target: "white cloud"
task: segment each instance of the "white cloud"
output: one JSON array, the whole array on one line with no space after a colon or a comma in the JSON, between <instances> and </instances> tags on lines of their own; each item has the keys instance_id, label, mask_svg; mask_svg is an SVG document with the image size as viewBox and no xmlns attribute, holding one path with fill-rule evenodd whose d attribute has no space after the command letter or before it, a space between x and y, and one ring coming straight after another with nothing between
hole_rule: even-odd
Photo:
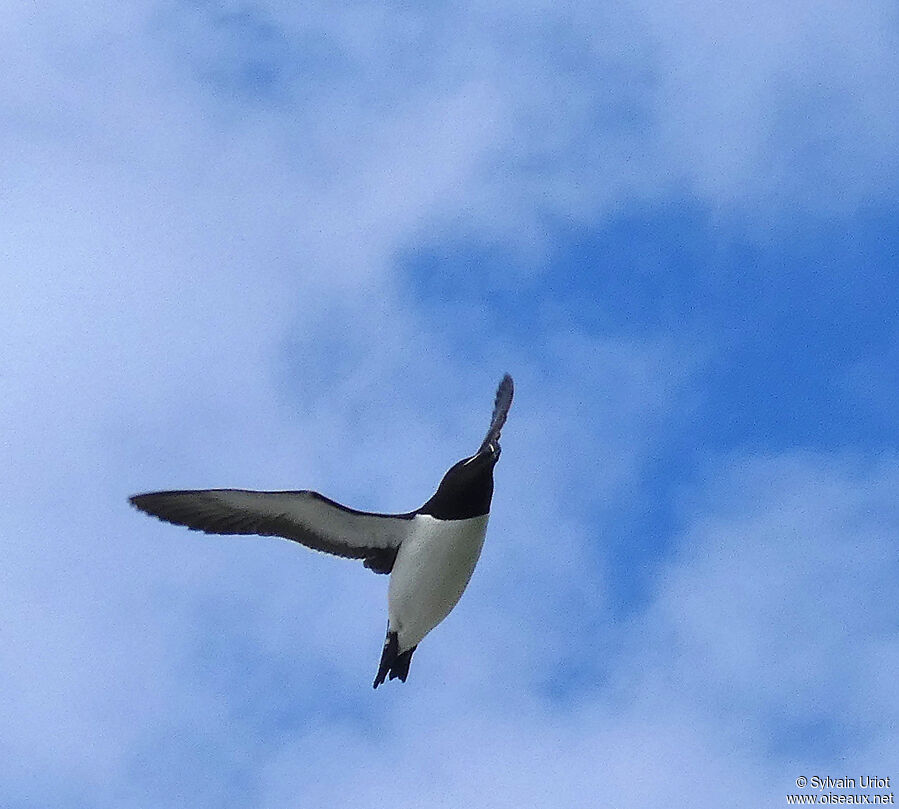
<instances>
[{"instance_id":1,"label":"white cloud","mask_svg":"<svg viewBox=\"0 0 899 809\"><path fill-rule=\"evenodd\" d=\"M162 4L141 14L96 3L75 13L33 11L5 31L6 144L18 153L24 135L39 142L51 132L125 162L148 183L166 183L157 173L167 167L209 199L203 179L230 183L233 194L246 198L245 217L282 222L286 243L352 286L378 244L384 257L415 235L453 231L506 240L524 250L543 247L543 230L549 221L592 221L634 200L690 191L735 224L751 216L771 225L788 209L827 215L849 211L894 189L897 173L891 134L896 128L897 31L888 2L742 5L734 2L675 6L636 0L623 6L570 5L563 9L531 5L413 9L370 4L344 9L280 4ZM260 174L282 194L253 198ZM332 255L332 239L344 244L345 267Z\"/></svg>"},{"instance_id":2,"label":"white cloud","mask_svg":"<svg viewBox=\"0 0 899 809\"><path fill-rule=\"evenodd\" d=\"M899 166L889 145L897 125L895 106L887 100L897 94L896 20L888 3L857 4L834 0L824 3L705 3L679 4L639 3L657 46L657 115L660 142L670 161L701 197L724 208L735 203L744 214L744 206L762 202L779 210L792 205L812 213L844 212L894 188Z\"/></svg>"},{"instance_id":3,"label":"white cloud","mask_svg":"<svg viewBox=\"0 0 899 809\"><path fill-rule=\"evenodd\" d=\"M340 711L359 701L372 713L368 683L382 639L384 583L351 565L304 555L286 544L211 539L164 528L129 511L124 498L137 489L178 485L314 486L361 506L408 508L427 496L448 463L481 437L496 377L506 367L536 381L543 358L529 360L522 348L486 344L483 367L466 367L428 330L390 274L391 256L447 197L457 197L492 135L491 94L479 84L366 120L351 112L341 126L350 136L328 156L342 170L322 180L298 155L288 112L255 112L243 120L216 116L206 87L187 81L131 29L146 27L107 8L109 20L30 20L40 48L28 48L9 102L25 113L2 132L19 161L7 167L4 203L2 293L12 312L1 328L7 393L0 404L8 460L0 476L9 508L2 513L3 534L13 538L5 556L3 691L18 696L4 712L2 776L10 795L29 795L33 767L42 772L48 801L92 797L98 805L145 805L158 766L187 790L206 795L200 778L223 779L222 772L170 774L179 762L153 765L153 759L267 755L233 735L251 674L226 650L237 648L274 683L291 693L310 688L324 667L333 675L306 710L316 717L327 689L338 688ZM659 394L639 369L669 362L653 345L608 345L593 374L625 381L629 405L655 408ZM571 364L542 393L569 414L576 412L578 365ZM631 453L619 453L605 484L610 491L635 463ZM204 661L197 647L219 637L223 645ZM632 373L616 355L619 349L638 362ZM642 436L639 417L625 431ZM226 625L208 623L218 613L229 616Z\"/></svg>"},{"instance_id":4,"label":"white cloud","mask_svg":"<svg viewBox=\"0 0 899 809\"><path fill-rule=\"evenodd\" d=\"M595 802L625 807L671 803L701 807L719 803L747 807L780 805L801 773L888 771L896 749L890 730L899 700L892 676L897 651L889 597L898 564L893 547L899 471L892 460L876 468L839 458L817 455L734 460L712 468L699 497L689 504L692 518L652 604L627 626L608 630L628 637L623 652L603 636L559 650L554 660L538 662L563 669L575 659L617 648L609 679L582 690L575 701L552 702L513 687L506 649L495 647L480 664L481 678L505 684L488 696L466 678L461 689L452 674L452 660L440 661L446 680L439 692L410 684L370 733L319 725L285 746L263 769L264 806L282 805L288 797L319 798L328 793L338 806L370 805L379 800L407 805L581 806ZM520 642L528 644L535 627L519 625ZM552 631L564 630L562 617Z\"/></svg>"},{"instance_id":5,"label":"white cloud","mask_svg":"<svg viewBox=\"0 0 899 809\"><path fill-rule=\"evenodd\" d=\"M684 659L705 662L693 687L711 701L719 700L764 721L766 711L785 724L806 722L809 717L829 717L848 730L864 725L867 734L895 709L895 691L887 703L863 707L870 677L880 668L869 651L893 637L893 623L886 600L897 565L893 539L899 514L892 505L899 479L894 462L868 470L862 463L814 456L753 460L728 475L706 495L712 514L686 534L680 567L667 581L654 615L661 625L673 624ZM688 686L692 678L689 667L683 670Z\"/></svg>"},{"instance_id":6,"label":"white cloud","mask_svg":"<svg viewBox=\"0 0 899 809\"><path fill-rule=\"evenodd\" d=\"M896 712L889 665L897 653L885 619L893 470L853 471L827 458L761 462L710 495L683 541L698 550L677 559L653 605L630 625L632 647L604 622L608 571L587 496L567 511L572 490L636 500L640 466L679 406L692 367L675 341L608 341L541 327L537 347L486 334L477 361L457 356L396 279L392 259L409 242L458 224L528 244L541 214L583 218L671 187L671 163L710 199L732 200L768 141L758 90L793 51L778 41L762 66L747 57L763 29L732 49L653 8L617 12L594 36L576 11L541 33L547 8L486 10L495 18L402 14L371 5L343 13L273 5L259 18L290 44L313 29L335 53L298 76L276 63L283 96L240 100L240 30L204 39L225 7L161 7L146 17L112 4L30 10L0 32L5 151L0 288L8 313L1 321L4 533L2 691L1 774L10 794L133 806L177 804L168 786L219 807L232 771L267 805L319 790L350 806L392 793L406 806L470 803L490 780L492 805L579 805L600 795L623 806L660 802L711 773L694 805L708 805L735 772L754 786L746 806L773 794L760 734L772 716L796 721L831 695L867 729L870 761L890 750L879 718ZM371 695L368 682L383 632L383 580L281 543L201 537L160 526L126 510L124 496L139 488L182 485L315 486L362 507L413 508L452 460L479 438L497 374L508 369L520 380L498 486L532 493L526 510L499 497L484 562L459 611L420 652L407 687ZM609 679L584 689L577 705L538 696L547 672L590 655L605 656ZM859 70L860 102L883 115L864 149L874 162L884 156L877 131L889 128L871 79L890 62L887 33ZM697 44L723 63L720 92L680 103ZM857 44L881 25L868 10L850 32ZM843 51L814 45L833 77ZM857 193L876 192L878 177L863 164ZM640 114L625 131L610 110L633 106ZM748 119L754 147L730 136ZM797 633L823 620L822 641ZM864 678L846 662L852 653L866 662ZM830 585L825 602L812 595L820 580ZM33 769L47 775L35 793ZM805 677L808 658L823 670Z\"/></svg>"}]
</instances>

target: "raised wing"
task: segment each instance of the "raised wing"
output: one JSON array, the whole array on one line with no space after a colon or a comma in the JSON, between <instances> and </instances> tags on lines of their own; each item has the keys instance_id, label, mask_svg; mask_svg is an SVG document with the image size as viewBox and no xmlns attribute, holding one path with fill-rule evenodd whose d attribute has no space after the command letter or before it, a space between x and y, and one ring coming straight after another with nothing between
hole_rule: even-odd
<instances>
[{"instance_id":1,"label":"raised wing","mask_svg":"<svg viewBox=\"0 0 899 809\"><path fill-rule=\"evenodd\" d=\"M398 549L408 532L414 512L391 515L357 511L341 505L313 491L262 492L231 489L168 491L134 495L129 501L139 509L162 520L212 534L231 534L277 536L295 541L315 550L349 558L363 559L365 566L379 573L389 573L392 569Z\"/></svg>"},{"instance_id":2,"label":"raised wing","mask_svg":"<svg viewBox=\"0 0 899 809\"><path fill-rule=\"evenodd\" d=\"M479 451L485 449L488 444L498 442L502 428L506 421L513 397L514 389L512 377L506 373L501 381L497 391L494 408L489 429Z\"/></svg>"}]
</instances>

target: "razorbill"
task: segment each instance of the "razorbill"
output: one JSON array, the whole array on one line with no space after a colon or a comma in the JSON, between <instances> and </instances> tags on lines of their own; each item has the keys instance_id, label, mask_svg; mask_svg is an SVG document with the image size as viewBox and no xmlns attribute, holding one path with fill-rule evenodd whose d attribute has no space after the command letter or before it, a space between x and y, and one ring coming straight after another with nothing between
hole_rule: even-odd
<instances>
[{"instance_id":1,"label":"razorbill","mask_svg":"<svg viewBox=\"0 0 899 809\"><path fill-rule=\"evenodd\" d=\"M513 398L513 379L506 373L498 387L490 427L477 453L454 464L445 474L434 495L418 510L399 514L370 513L348 508L314 491L284 491L264 492L230 489L167 491L135 495L129 499L136 508L165 521L208 533L275 536L293 540L317 551L363 560L364 566L378 573L390 574L388 597L388 627L374 688L389 678L406 681L412 655L423 638L451 612L467 586L483 547L493 491L493 470L502 452L498 441Z\"/></svg>"}]
</instances>

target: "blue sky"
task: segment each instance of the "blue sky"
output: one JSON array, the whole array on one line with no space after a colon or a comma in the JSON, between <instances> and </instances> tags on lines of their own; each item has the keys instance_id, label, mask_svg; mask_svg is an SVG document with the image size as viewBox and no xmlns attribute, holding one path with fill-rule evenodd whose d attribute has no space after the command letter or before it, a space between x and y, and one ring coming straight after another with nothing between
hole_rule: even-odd
<instances>
[{"instance_id":1,"label":"blue sky","mask_svg":"<svg viewBox=\"0 0 899 809\"><path fill-rule=\"evenodd\" d=\"M7 308L0 324L3 570L0 574L0 793L4 807L362 807L782 806L798 775L892 775L897 756L899 632L894 596L899 564L898 364L899 21L890 2L523 3L456 5L169 2L126 6L114 3L13 5L0 32L0 289ZM517 380L485 550L464 600L418 650L408 683L371 691L385 624L386 581L353 564L270 539L205 537L146 519L126 506L130 493L173 487L314 488L357 508L408 510L427 500L444 470L483 437L496 383L506 370Z\"/></svg>"}]
</instances>

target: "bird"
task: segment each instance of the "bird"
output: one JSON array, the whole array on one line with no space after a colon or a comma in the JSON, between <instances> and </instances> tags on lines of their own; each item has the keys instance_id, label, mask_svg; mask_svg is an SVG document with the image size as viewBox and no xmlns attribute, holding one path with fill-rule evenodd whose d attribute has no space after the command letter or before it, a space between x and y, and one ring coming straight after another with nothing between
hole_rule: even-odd
<instances>
[{"instance_id":1,"label":"bird","mask_svg":"<svg viewBox=\"0 0 899 809\"><path fill-rule=\"evenodd\" d=\"M210 534L274 536L291 540L317 551L363 561L364 567L381 574L389 574L387 632L373 686L376 690L387 678L406 682L413 653L425 636L446 618L459 601L470 580L481 553L486 534L494 486L493 472L501 453L499 439L512 403L514 388L512 377L505 373L497 389L489 429L476 453L455 463L446 472L433 495L418 510L394 514L360 511L343 505L315 491L255 491L236 489L160 491L134 495L128 499L136 508L163 521Z\"/></svg>"}]
</instances>

